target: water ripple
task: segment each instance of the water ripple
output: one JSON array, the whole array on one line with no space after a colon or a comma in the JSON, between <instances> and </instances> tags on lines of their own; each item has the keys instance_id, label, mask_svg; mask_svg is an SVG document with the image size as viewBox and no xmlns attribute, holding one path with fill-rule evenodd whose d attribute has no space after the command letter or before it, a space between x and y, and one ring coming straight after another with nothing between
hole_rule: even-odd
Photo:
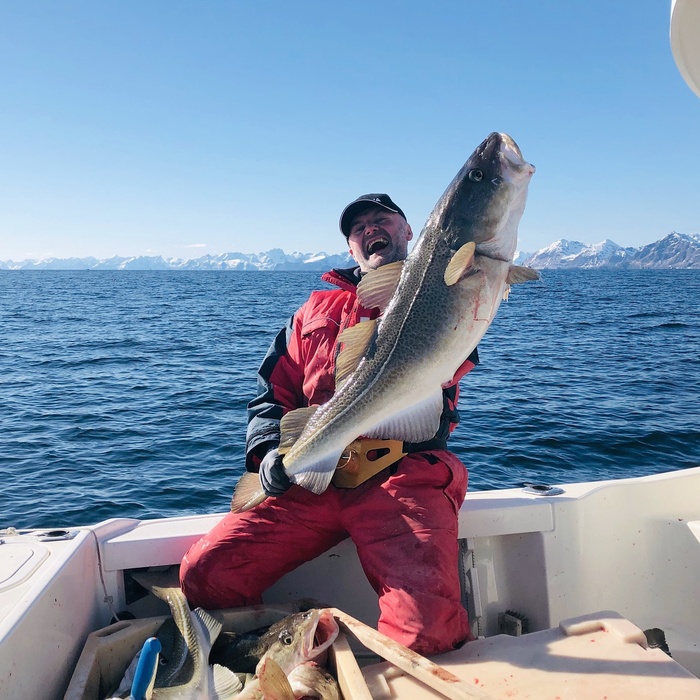
<instances>
[{"instance_id":1,"label":"water ripple","mask_svg":"<svg viewBox=\"0 0 700 700\"><path fill-rule=\"evenodd\" d=\"M0 319L3 341L0 350L0 419L1 527L62 526L85 524L114 516L148 518L228 510L232 489L242 469L247 403L256 393L255 370L278 328L319 283L316 273L124 272L0 271ZM479 347L482 364L461 381L461 423L450 444L470 469L470 490L517 486L526 481L587 481L649 474L700 465L700 315L687 300L700 300L700 274L696 271L545 271L542 281L516 286Z\"/></svg>"}]
</instances>

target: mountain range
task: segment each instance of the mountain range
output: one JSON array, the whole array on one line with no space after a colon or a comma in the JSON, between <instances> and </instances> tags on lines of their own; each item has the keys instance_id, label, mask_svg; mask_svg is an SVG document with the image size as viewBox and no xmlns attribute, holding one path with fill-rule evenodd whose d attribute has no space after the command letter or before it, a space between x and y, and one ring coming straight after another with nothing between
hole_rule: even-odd
<instances>
[{"instance_id":1,"label":"mountain range","mask_svg":"<svg viewBox=\"0 0 700 700\"><path fill-rule=\"evenodd\" d=\"M532 254L520 253L517 260L519 264L539 269L594 268L639 269L700 269L700 234L682 234L675 231L655 242L639 248L625 248L608 239L600 243L589 245L578 242L561 239Z\"/></svg>"},{"instance_id":2,"label":"mountain range","mask_svg":"<svg viewBox=\"0 0 700 700\"><path fill-rule=\"evenodd\" d=\"M340 268L353 266L353 261L349 254L305 253L296 252L288 254L280 249L273 249L264 253L248 254L232 252L219 255L206 255L196 259L187 260L157 256L113 257L108 259L86 258L49 258L41 260L0 261L0 269L11 270L253 270L278 270L282 271L305 270L324 271L334 267ZM639 248L624 248L610 240L592 245L561 239L533 253L518 253L515 260L519 264L539 269L608 268L647 269L700 269L700 234L682 234L675 231L655 242Z\"/></svg>"},{"instance_id":3,"label":"mountain range","mask_svg":"<svg viewBox=\"0 0 700 700\"><path fill-rule=\"evenodd\" d=\"M88 258L50 258L39 260L25 260L21 262L0 262L0 269L24 270L28 269L39 270L220 270L287 270L315 270L324 271L334 268L350 267L354 264L350 254L305 253L295 252L288 255L280 249L273 249L262 253L248 254L233 252L216 255L206 255L196 259L164 258L160 256L114 257L106 259Z\"/></svg>"}]
</instances>

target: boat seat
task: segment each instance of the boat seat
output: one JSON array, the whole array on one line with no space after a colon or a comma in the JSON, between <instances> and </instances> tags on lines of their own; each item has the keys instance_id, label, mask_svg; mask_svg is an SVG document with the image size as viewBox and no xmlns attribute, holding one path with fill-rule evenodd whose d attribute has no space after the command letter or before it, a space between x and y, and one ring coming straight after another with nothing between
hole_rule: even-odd
<instances>
[{"instance_id":1,"label":"boat seat","mask_svg":"<svg viewBox=\"0 0 700 700\"><path fill-rule=\"evenodd\" d=\"M105 571L116 571L153 566L168 566L180 562L184 554L191 545L209 531L221 518L224 514L218 514L146 521L132 521L132 525L107 537L100 537L102 545L102 563Z\"/></svg>"}]
</instances>

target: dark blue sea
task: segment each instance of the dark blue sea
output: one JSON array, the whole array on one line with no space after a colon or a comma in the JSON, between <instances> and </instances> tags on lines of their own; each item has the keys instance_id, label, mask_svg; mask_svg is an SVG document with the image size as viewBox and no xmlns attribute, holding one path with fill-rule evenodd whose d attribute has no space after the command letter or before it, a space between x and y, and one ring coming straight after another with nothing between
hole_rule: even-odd
<instances>
[{"instance_id":1,"label":"dark blue sea","mask_svg":"<svg viewBox=\"0 0 700 700\"><path fill-rule=\"evenodd\" d=\"M114 516L148 518L227 511L232 491L242 469L247 402L256 394L255 370L277 330L313 289L323 285L315 272L276 272L0 271L0 528L84 525ZM517 286L501 309L479 348L482 363L461 382L461 422L450 445L470 469L470 490L518 486L527 481L555 483L636 476L700 466L700 271L544 271L541 281Z\"/></svg>"}]
</instances>

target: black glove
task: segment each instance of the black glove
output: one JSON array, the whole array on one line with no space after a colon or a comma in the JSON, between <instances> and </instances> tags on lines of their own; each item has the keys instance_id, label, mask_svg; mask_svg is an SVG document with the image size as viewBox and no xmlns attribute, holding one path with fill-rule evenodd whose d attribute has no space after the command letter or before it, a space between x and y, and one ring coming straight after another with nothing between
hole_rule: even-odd
<instances>
[{"instance_id":1,"label":"black glove","mask_svg":"<svg viewBox=\"0 0 700 700\"><path fill-rule=\"evenodd\" d=\"M292 484L283 466L282 455L280 455L277 448L271 450L266 454L261 463L259 469L259 474L261 483L265 492L269 496L277 496L281 495L287 491Z\"/></svg>"}]
</instances>

